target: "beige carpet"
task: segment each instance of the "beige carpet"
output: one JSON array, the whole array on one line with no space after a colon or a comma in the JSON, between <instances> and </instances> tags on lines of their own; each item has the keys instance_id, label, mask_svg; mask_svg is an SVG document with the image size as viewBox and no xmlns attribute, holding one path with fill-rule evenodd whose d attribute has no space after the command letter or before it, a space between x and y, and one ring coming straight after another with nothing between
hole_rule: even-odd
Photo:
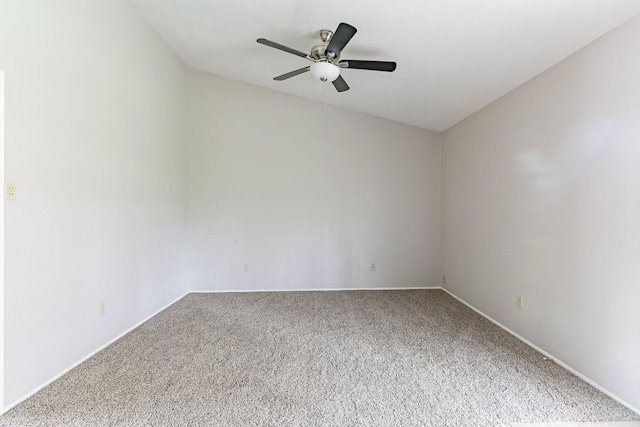
<instances>
[{"instance_id":1,"label":"beige carpet","mask_svg":"<svg viewBox=\"0 0 640 427\"><path fill-rule=\"evenodd\" d=\"M640 427L640 422L628 421L618 421L616 422L592 422L566 423L562 422L542 423L517 423L511 424L504 427Z\"/></svg>"},{"instance_id":2,"label":"beige carpet","mask_svg":"<svg viewBox=\"0 0 640 427\"><path fill-rule=\"evenodd\" d=\"M574 376L441 291L381 291L191 294L1 417L1 426L350 426L495 426L519 422L535 422L640 420L640 416L628 410Z\"/></svg>"}]
</instances>

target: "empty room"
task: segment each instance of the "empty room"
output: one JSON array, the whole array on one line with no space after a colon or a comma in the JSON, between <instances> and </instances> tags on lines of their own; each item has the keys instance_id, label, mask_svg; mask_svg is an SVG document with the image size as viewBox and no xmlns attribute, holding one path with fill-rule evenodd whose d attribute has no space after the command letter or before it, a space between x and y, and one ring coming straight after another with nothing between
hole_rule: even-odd
<instances>
[{"instance_id":1,"label":"empty room","mask_svg":"<svg viewBox=\"0 0 640 427\"><path fill-rule=\"evenodd\" d=\"M437 0L392 2L277 0L273 2L203 0L1 0L0 5L0 154L4 188L0 307L0 426L530 426L640 427L640 3L636 0Z\"/></svg>"}]
</instances>

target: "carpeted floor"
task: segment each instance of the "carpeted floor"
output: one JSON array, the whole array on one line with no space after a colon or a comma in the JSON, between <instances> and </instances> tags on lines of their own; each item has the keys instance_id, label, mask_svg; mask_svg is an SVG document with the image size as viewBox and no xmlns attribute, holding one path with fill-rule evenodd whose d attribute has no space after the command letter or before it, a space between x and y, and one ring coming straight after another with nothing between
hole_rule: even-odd
<instances>
[{"instance_id":1,"label":"carpeted floor","mask_svg":"<svg viewBox=\"0 0 640 427\"><path fill-rule=\"evenodd\" d=\"M1 417L0 426L418 426L493 426L521 422L640 420L640 416L613 401L446 294L440 290L372 291L190 294Z\"/></svg>"},{"instance_id":2,"label":"carpeted floor","mask_svg":"<svg viewBox=\"0 0 640 427\"><path fill-rule=\"evenodd\" d=\"M518 423L512 424L503 427L640 427L640 422L632 421L621 421L605 422L607 421L599 422L580 422L576 423L572 422L562 422L540 423Z\"/></svg>"}]
</instances>

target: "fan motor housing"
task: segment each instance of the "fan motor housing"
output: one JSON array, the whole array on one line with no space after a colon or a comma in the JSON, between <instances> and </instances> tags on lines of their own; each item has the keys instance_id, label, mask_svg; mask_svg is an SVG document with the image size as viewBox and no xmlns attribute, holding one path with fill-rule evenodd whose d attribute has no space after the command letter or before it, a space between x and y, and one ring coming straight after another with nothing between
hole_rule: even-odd
<instances>
[{"instance_id":1,"label":"fan motor housing","mask_svg":"<svg viewBox=\"0 0 640 427\"><path fill-rule=\"evenodd\" d=\"M310 56L311 58L317 61L320 60L325 60L326 58L325 52L327 47L325 43L320 45L315 46L311 49Z\"/></svg>"},{"instance_id":2,"label":"fan motor housing","mask_svg":"<svg viewBox=\"0 0 640 427\"><path fill-rule=\"evenodd\" d=\"M334 63L339 60L340 56L332 56L334 55L327 56L327 51L326 53L327 46L325 43L320 45L314 46L311 50L309 57L316 62L321 61L333 62Z\"/></svg>"}]
</instances>

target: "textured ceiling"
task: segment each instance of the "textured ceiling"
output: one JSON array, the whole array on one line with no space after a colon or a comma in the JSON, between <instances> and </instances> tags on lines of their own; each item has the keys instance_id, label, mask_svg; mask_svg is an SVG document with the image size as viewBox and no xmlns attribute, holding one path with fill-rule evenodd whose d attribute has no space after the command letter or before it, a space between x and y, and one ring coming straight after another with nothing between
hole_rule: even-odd
<instances>
[{"instance_id":1,"label":"textured ceiling","mask_svg":"<svg viewBox=\"0 0 640 427\"><path fill-rule=\"evenodd\" d=\"M392 1L366 0L337 1L278 0L261 2L253 0L131 0L144 17L190 68L204 71L310 99L436 131L445 130L563 59L605 33L640 13L640 0L396 0ZM358 32L342 52L342 58L396 61L399 65L394 73L347 69L341 74L352 89L338 94L330 83L321 83L306 73L281 82L273 81L273 77L309 65L306 59L256 43L256 39L263 37L306 53L319 42L319 30L325 28L334 30L341 21L357 27Z\"/></svg>"}]
</instances>

